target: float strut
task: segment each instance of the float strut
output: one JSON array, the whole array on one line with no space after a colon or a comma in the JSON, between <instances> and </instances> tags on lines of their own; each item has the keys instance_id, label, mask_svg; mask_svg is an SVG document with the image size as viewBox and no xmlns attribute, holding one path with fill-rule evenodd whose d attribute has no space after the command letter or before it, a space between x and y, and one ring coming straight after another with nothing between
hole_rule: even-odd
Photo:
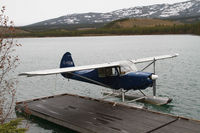
<instances>
[{"instance_id":1,"label":"float strut","mask_svg":"<svg viewBox=\"0 0 200 133\"><path fill-rule=\"evenodd\" d=\"M121 89L121 94L122 102L126 101L125 100L125 91L124 93L123 89Z\"/></svg>"}]
</instances>

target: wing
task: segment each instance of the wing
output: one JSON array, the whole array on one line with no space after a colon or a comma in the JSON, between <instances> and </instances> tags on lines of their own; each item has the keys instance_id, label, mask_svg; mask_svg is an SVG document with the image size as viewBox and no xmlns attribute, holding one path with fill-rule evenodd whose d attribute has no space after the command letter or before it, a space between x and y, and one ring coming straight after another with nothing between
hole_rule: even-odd
<instances>
[{"instance_id":1,"label":"wing","mask_svg":"<svg viewBox=\"0 0 200 133\"><path fill-rule=\"evenodd\" d=\"M28 72L20 73L19 76L25 76L29 77L34 76L40 76L56 74L64 73L68 73L77 71L93 69L104 68L109 67L113 67L122 66L124 65L123 61L119 61L119 62L106 63L102 64L91 65L81 66L72 67L64 68L52 69L37 71ZM157 60L160 60L170 58L177 57L178 55L179 54L176 54L172 55L167 55L152 57L144 58L135 60L131 60L134 64L146 62Z\"/></svg>"},{"instance_id":2,"label":"wing","mask_svg":"<svg viewBox=\"0 0 200 133\"><path fill-rule=\"evenodd\" d=\"M94 69L101 68L112 67L119 66L121 65L117 62L111 62L113 63L108 63L100 64L92 65L80 66L72 67L64 68L52 69L37 71L28 72L20 73L19 76L28 76L26 77L39 76L50 75L55 74L66 73L78 71L85 70Z\"/></svg>"},{"instance_id":3,"label":"wing","mask_svg":"<svg viewBox=\"0 0 200 133\"><path fill-rule=\"evenodd\" d=\"M149 62L152 61L156 60L154 61L161 60L171 58L177 57L179 54L175 53L177 54L167 55L166 55L151 57L144 58L140 59L132 60L130 61L136 64L139 63Z\"/></svg>"}]
</instances>

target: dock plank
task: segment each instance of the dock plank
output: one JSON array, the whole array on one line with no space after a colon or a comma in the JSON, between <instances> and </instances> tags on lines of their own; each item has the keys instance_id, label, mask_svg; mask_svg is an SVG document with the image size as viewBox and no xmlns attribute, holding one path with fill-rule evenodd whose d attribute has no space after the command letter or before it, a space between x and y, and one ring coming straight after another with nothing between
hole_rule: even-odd
<instances>
[{"instance_id":1,"label":"dock plank","mask_svg":"<svg viewBox=\"0 0 200 133\"><path fill-rule=\"evenodd\" d=\"M138 133L157 132L155 133L165 132L182 131L185 123L185 129L186 127L188 132L192 127L194 133L200 132L200 123L196 122L189 122L189 124L183 120L173 116L167 115L163 115L159 113L152 112L147 110L135 108L118 104L113 107L114 103L99 100L90 98L71 95L61 95L53 97L40 99L23 103L18 103L17 106L18 109L23 109L27 105L32 114L33 115L37 116L57 124L71 129L79 132L92 133L90 132L104 133L102 132L116 133L120 132L125 133Z\"/></svg>"}]
</instances>

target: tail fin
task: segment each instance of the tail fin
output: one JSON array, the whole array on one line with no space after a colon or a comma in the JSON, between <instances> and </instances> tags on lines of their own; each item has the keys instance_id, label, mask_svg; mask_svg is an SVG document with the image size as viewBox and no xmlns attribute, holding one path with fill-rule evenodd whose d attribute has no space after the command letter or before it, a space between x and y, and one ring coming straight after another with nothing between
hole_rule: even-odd
<instances>
[{"instance_id":1,"label":"tail fin","mask_svg":"<svg viewBox=\"0 0 200 133\"><path fill-rule=\"evenodd\" d=\"M60 63L60 68L73 67L75 66L73 60L71 56L71 53L70 52L66 52L63 56Z\"/></svg>"}]
</instances>

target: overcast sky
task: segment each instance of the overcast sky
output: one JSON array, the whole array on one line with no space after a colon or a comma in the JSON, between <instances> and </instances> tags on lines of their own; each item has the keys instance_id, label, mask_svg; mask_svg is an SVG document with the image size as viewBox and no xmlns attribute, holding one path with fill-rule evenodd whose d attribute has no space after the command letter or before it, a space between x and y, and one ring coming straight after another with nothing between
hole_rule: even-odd
<instances>
[{"instance_id":1,"label":"overcast sky","mask_svg":"<svg viewBox=\"0 0 200 133\"><path fill-rule=\"evenodd\" d=\"M132 7L139 6L143 6L155 4L170 3L168 4L179 2L188 1L186 0L0 0L0 6L6 6L6 13L9 17L10 19L14 21L15 25L18 26L26 25L45 20L58 17L69 14L76 13L97 12L108 12L119 9Z\"/></svg>"}]
</instances>

